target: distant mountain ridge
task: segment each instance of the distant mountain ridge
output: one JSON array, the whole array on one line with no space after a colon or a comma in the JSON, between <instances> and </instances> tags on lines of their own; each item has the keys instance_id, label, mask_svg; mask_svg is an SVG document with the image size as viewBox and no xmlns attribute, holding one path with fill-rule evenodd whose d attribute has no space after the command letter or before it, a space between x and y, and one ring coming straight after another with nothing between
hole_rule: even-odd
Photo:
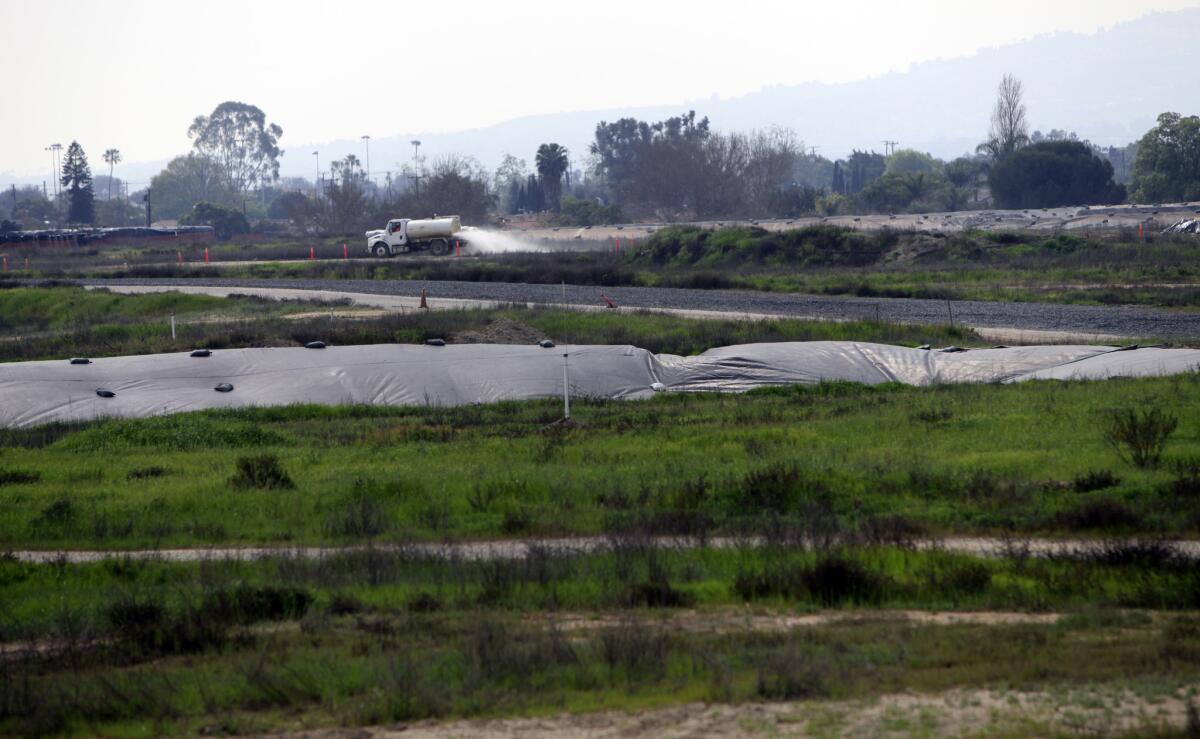
<instances>
[{"instance_id":1,"label":"distant mountain ridge","mask_svg":"<svg viewBox=\"0 0 1200 739\"><path fill-rule=\"evenodd\" d=\"M421 139L423 155L453 152L473 155L491 169L509 152L531 162L538 144L553 141L567 146L576 157L584 155L598 121L630 116L654 120L694 109L720 130L742 130L780 125L794 129L809 146L819 146L823 155L837 157L856 149L882 149L885 138L947 159L971 151L985 136L997 86L1003 74L1012 72L1024 81L1031 125L1046 132L1053 128L1071 130L1102 145L1129 143L1145 133L1160 112L1171 110L1190 115L1200 110L1200 8L1154 14L1092 34L1056 33L954 59L918 63L907 71L839 84L808 83L767 88L737 98L691 101L648 107L569 112L522 117L484 128L448 133L421 133L371 139L372 170L394 170L412 157L411 139ZM322 162L351 153L361 156L361 141L347 140L296 149L307 153L319 149ZM283 168L289 174L312 175L293 160Z\"/></svg>"},{"instance_id":2,"label":"distant mountain ridge","mask_svg":"<svg viewBox=\"0 0 1200 739\"><path fill-rule=\"evenodd\" d=\"M567 112L519 117L491 126L446 133L426 132L380 135L370 140L372 174L395 173L412 157L411 139L422 140L422 156L456 153L473 156L492 170L508 152L526 160L531 167L538 144L555 141L570 149L573 160L584 156L598 122L628 116L654 120L692 110L709 118L715 129L729 131L778 126L792 127L808 146L817 146L822 155L837 158L857 149L882 151L884 138L946 159L971 151L985 136L996 87L1003 74L1011 72L1024 81L1030 126L1045 131L1055 128L1070 130L1101 145L1128 143L1144 134L1161 111L1200 114L1200 8L1153 14L1090 34L1055 33L953 59L922 62L907 70L847 83L808 83L770 87L736 98L686 101L655 106ZM326 171L330 162L351 153L363 159L363 143L357 137L318 144L286 144L280 172L283 176L314 177L313 150ZM165 165L165 161L123 163L117 174L130 182L145 182ZM0 177L0 183L34 184L34 178Z\"/></svg>"}]
</instances>

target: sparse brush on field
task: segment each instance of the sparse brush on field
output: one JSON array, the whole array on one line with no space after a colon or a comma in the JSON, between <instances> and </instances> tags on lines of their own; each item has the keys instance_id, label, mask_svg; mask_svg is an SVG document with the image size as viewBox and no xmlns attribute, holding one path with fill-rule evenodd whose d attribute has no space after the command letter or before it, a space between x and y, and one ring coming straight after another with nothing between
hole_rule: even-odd
<instances>
[{"instance_id":1,"label":"sparse brush on field","mask_svg":"<svg viewBox=\"0 0 1200 739\"><path fill-rule=\"evenodd\" d=\"M375 724L421 717L504 715L577 706L614 708L695 701L698 694L725 701L871 697L900 689L937 691L992 685L996 679L1022 675L1024 690L1120 678L1122 690L1144 678L1165 691L1194 679L1189 655L1200 655L1200 632L1190 611L1164 619L1121 608L1195 609L1200 603L1200 578L1178 552L1160 543L1109 543L1025 562L881 547L805 552L766 549L676 550L630 534L611 551L578 556L541 550L488 564L434 556L400 546L316 559L216 560L188 564L157 561L35 565L0 559L0 597L8 606L0 628L9 645L0 675L0 730L17 734L64 732L78 725L106 733L153 715L158 734L191 734L211 726L269 729L282 714L311 726ZM785 620L803 609L857 604L890 608L1014 610L1083 609L1057 623L927 625L881 610L837 611L805 628L728 628L753 618ZM611 585L664 577L708 610L680 611L667 603L624 603ZM743 593L744 572L770 573L795 589Z\"/></svg>"},{"instance_id":2,"label":"sparse brush on field","mask_svg":"<svg viewBox=\"0 0 1200 739\"><path fill-rule=\"evenodd\" d=\"M1196 375L1170 378L984 386L917 387L839 383L772 388L736 396L665 394L643 402L578 400L570 433L544 432L562 413L554 400L455 407L309 406L223 410L12 431L0 435L0 537L11 546L102 546L349 542L405 535L431 539L599 534L617 525L703 541L767 517L777 523L770 535L797 545L857 537L886 544L936 532L1121 532L1192 536L1200 520L1195 511L1196 405L1200 400ZM1113 406L1129 406L1149 394L1170 394L1179 423L1158 467L1125 466L1101 433L1078 433ZM954 422L926 423L912 418L915 410L952 407ZM47 515L48 506L60 499L69 500L77 514L69 519Z\"/></svg>"}]
</instances>

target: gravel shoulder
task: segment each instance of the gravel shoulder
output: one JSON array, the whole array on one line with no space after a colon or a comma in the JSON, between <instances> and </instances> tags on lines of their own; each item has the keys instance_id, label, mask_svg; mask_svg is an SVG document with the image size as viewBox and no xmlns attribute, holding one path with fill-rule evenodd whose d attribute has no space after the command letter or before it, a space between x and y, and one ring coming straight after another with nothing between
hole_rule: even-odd
<instances>
[{"instance_id":1,"label":"gravel shoulder","mask_svg":"<svg viewBox=\"0 0 1200 739\"><path fill-rule=\"evenodd\" d=\"M972 327L1163 339L1194 339L1200 337L1200 313L1127 306L1091 306L980 301L953 301L901 298L866 298L738 291L717 291L669 288L568 286L544 284L440 281L293 279L229 279L122 278L79 282L98 287L144 286L167 287L262 288L387 296L404 299L419 298L423 289L430 300L483 301L502 304L535 304L604 307L603 293L624 309L683 310L829 320L875 319L913 324L943 324L951 322Z\"/></svg>"}]
</instances>

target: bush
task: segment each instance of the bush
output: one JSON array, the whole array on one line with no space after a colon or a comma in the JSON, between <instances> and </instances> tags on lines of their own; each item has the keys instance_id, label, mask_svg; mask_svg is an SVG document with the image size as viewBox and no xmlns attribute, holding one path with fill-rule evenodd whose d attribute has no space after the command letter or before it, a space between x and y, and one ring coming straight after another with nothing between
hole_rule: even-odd
<instances>
[{"instance_id":1,"label":"bush","mask_svg":"<svg viewBox=\"0 0 1200 739\"><path fill-rule=\"evenodd\" d=\"M39 482L41 478L40 473L15 470L10 470L0 469L0 488L7 485L30 484Z\"/></svg>"},{"instance_id":2,"label":"bush","mask_svg":"<svg viewBox=\"0 0 1200 739\"><path fill-rule=\"evenodd\" d=\"M1059 524L1071 530L1122 529L1138 527L1142 522L1142 517L1120 501L1109 499L1101 499L1086 503L1074 509L1060 513L1056 519Z\"/></svg>"},{"instance_id":3,"label":"bush","mask_svg":"<svg viewBox=\"0 0 1200 739\"><path fill-rule=\"evenodd\" d=\"M248 233L250 228L245 216L239 211L226 207L205 202L200 202L195 204L190 212L186 214L180 219L180 223L186 225L207 225L212 227L218 239L227 240L233 236Z\"/></svg>"},{"instance_id":4,"label":"bush","mask_svg":"<svg viewBox=\"0 0 1200 739\"><path fill-rule=\"evenodd\" d=\"M886 578L868 571L859 563L839 555L827 555L810 567L797 567L785 561L774 562L760 571L742 571L735 575L733 588L746 601L772 597L799 598L807 596L827 606L833 606L848 601L859 603L877 603L885 596L888 585Z\"/></svg>"},{"instance_id":5,"label":"bush","mask_svg":"<svg viewBox=\"0 0 1200 739\"><path fill-rule=\"evenodd\" d=\"M237 461L237 470L229 482L232 487L240 489L291 489L295 487L294 483L280 464L278 457L274 455L258 455L260 456L240 457Z\"/></svg>"},{"instance_id":6,"label":"bush","mask_svg":"<svg viewBox=\"0 0 1200 739\"><path fill-rule=\"evenodd\" d=\"M1166 489L1169 494L1177 498L1188 500L1200 500L1200 460L1192 459L1175 462L1172 466L1177 477L1167 483Z\"/></svg>"},{"instance_id":7,"label":"bush","mask_svg":"<svg viewBox=\"0 0 1200 739\"><path fill-rule=\"evenodd\" d=\"M760 470L752 470L744 476L735 492L734 506L738 513L755 515L769 512L786 513L802 498L825 498L829 492L829 487L824 480L810 476L795 463L774 465Z\"/></svg>"},{"instance_id":8,"label":"bush","mask_svg":"<svg viewBox=\"0 0 1200 739\"><path fill-rule=\"evenodd\" d=\"M827 696L829 692L826 675L828 668L793 648L785 652L773 651L765 656L759 667L755 685L755 693L758 697L770 700L793 700Z\"/></svg>"},{"instance_id":9,"label":"bush","mask_svg":"<svg viewBox=\"0 0 1200 739\"><path fill-rule=\"evenodd\" d=\"M811 595L826 606L833 606L849 600L858 603L868 603L877 602L882 599L884 588L883 578L868 571L858 562L838 556L830 556L822 559L810 570L802 573L801 580Z\"/></svg>"},{"instance_id":10,"label":"bush","mask_svg":"<svg viewBox=\"0 0 1200 739\"><path fill-rule=\"evenodd\" d=\"M200 609L205 618L229 624L248 624L256 621L294 619L303 616L313 601L313 596L306 590L288 586L253 586L241 584L231 589L223 589L210 593L202 602Z\"/></svg>"},{"instance_id":11,"label":"bush","mask_svg":"<svg viewBox=\"0 0 1200 739\"><path fill-rule=\"evenodd\" d=\"M1107 470L1097 470L1078 475L1072 480L1071 487L1075 492L1084 493L1091 492L1116 486L1120 483L1120 479Z\"/></svg>"},{"instance_id":12,"label":"bush","mask_svg":"<svg viewBox=\"0 0 1200 739\"><path fill-rule=\"evenodd\" d=\"M1143 409L1125 408L1111 411L1106 418L1104 428L1104 439L1120 455L1140 468L1152 468L1157 466L1169 436L1178 427L1178 418L1156 406Z\"/></svg>"},{"instance_id":13,"label":"bush","mask_svg":"<svg viewBox=\"0 0 1200 739\"><path fill-rule=\"evenodd\" d=\"M134 469L127 474L127 480L131 481L148 479L160 477L169 473L165 468L158 466L147 466L149 467Z\"/></svg>"},{"instance_id":14,"label":"bush","mask_svg":"<svg viewBox=\"0 0 1200 739\"><path fill-rule=\"evenodd\" d=\"M650 679L660 678L665 672L670 649L670 639L665 632L634 621L626 621L614 627L604 630L600 637L602 658L610 670L623 670L627 680Z\"/></svg>"},{"instance_id":15,"label":"bush","mask_svg":"<svg viewBox=\"0 0 1200 739\"><path fill-rule=\"evenodd\" d=\"M325 524L325 530L328 535L335 537L360 538L370 538L383 534L387 527L386 514L378 493L372 485L362 480L357 480L351 495L338 506L328 517Z\"/></svg>"}]
</instances>

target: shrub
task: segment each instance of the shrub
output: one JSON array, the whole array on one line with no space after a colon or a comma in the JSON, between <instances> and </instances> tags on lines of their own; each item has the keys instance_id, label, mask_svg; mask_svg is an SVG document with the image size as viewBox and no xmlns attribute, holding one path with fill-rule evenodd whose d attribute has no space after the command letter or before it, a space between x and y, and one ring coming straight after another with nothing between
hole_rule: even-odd
<instances>
[{"instance_id":1,"label":"shrub","mask_svg":"<svg viewBox=\"0 0 1200 739\"><path fill-rule=\"evenodd\" d=\"M203 599L200 610L204 618L231 624L247 624L264 620L278 620L298 618L304 614L313 601L313 596L306 590L289 586L254 586L242 584L233 588L218 590L209 594Z\"/></svg>"},{"instance_id":2,"label":"shrub","mask_svg":"<svg viewBox=\"0 0 1200 739\"><path fill-rule=\"evenodd\" d=\"M829 692L826 674L828 668L793 648L785 652L772 651L765 656L758 669L755 685L755 693L758 697L771 700L793 700L826 696Z\"/></svg>"},{"instance_id":3,"label":"shrub","mask_svg":"<svg viewBox=\"0 0 1200 739\"><path fill-rule=\"evenodd\" d=\"M1127 408L1113 410L1108 414L1104 427L1104 440L1116 450L1118 454L1140 468L1152 468L1157 466L1169 436L1178 427L1178 418L1156 406L1143 409Z\"/></svg>"},{"instance_id":4,"label":"shrub","mask_svg":"<svg viewBox=\"0 0 1200 739\"><path fill-rule=\"evenodd\" d=\"M877 602L882 599L885 583L882 577L868 571L858 562L839 556L830 556L822 559L811 569L802 573L801 580L811 595L826 606L836 605L849 600L860 603Z\"/></svg>"},{"instance_id":5,"label":"shrub","mask_svg":"<svg viewBox=\"0 0 1200 739\"><path fill-rule=\"evenodd\" d=\"M107 612L107 620L116 639L127 649L135 653L150 654L192 653L223 645L228 639L228 622L186 607L177 612L170 612L161 600L139 600L132 598L124 598L111 605Z\"/></svg>"},{"instance_id":6,"label":"shrub","mask_svg":"<svg viewBox=\"0 0 1200 739\"><path fill-rule=\"evenodd\" d=\"M763 469L750 471L744 476L735 492L734 505L738 513L757 514L769 512L786 513L801 498L822 498L828 495L829 487L825 481L808 475L797 464L776 464Z\"/></svg>"},{"instance_id":7,"label":"shrub","mask_svg":"<svg viewBox=\"0 0 1200 739\"><path fill-rule=\"evenodd\" d=\"M386 529L386 518L383 504L378 499L378 493L366 482L357 480L351 495L338 506L328 517L325 524L325 530L328 535L336 537L361 538L370 538L382 534Z\"/></svg>"},{"instance_id":8,"label":"shrub","mask_svg":"<svg viewBox=\"0 0 1200 739\"><path fill-rule=\"evenodd\" d=\"M169 473L165 468L158 466L149 466L142 468L134 469L128 473L127 480L131 481L148 479L160 477Z\"/></svg>"},{"instance_id":9,"label":"shrub","mask_svg":"<svg viewBox=\"0 0 1200 739\"><path fill-rule=\"evenodd\" d=\"M1091 492L1116 486L1120 483L1120 479L1107 470L1097 470L1078 475L1072 480L1071 487L1075 492L1084 493Z\"/></svg>"},{"instance_id":10,"label":"shrub","mask_svg":"<svg viewBox=\"0 0 1200 739\"><path fill-rule=\"evenodd\" d=\"M410 598L405 605L408 611L414 613L432 613L441 610L442 606L441 600L434 595L430 593L422 591Z\"/></svg>"},{"instance_id":11,"label":"shrub","mask_svg":"<svg viewBox=\"0 0 1200 739\"><path fill-rule=\"evenodd\" d=\"M1176 476L1173 480L1167 483L1166 488L1167 492L1176 498L1189 499L1200 499L1200 460L1191 459L1176 462L1173 466Z\"/></svg>"},{"instance_id":12,"label":"shrub","mask_svg":"<svg viewBox=\"0 0 1200 739\"><path fill-rule=\"evenodd\" d=\"M74 507L70 498L63 497L55 500L50 503L43 509L39 515L38 520L45 523L56 524L66 523L74 516Z\"/></svg>"},{"instance_id":13,"label":"shrub","mask_svg":"<svg viewBox=\"0 0 1200 739\"><path fill-rule=\"evenodd\" d=\"M359 613L366 609L364 604L356 597L348 593L338 592L331 596L329 605L326 610L331 615L347 615Z\"/></svg>"},{"instance_id":14,"label":"shrub","mask_svg":"<svg viewBox=\"0 0 1200 739\"><path fill-rule=\"evenodd\" d=\"M1073 530L1113 529L1137 527L1142 521L1142 517L1120 501L1109 499L1103 499L1088 502L1076 508L1060 513L1057 518L1059 524Z\"/></svg>"},{"instance_id":15,"label":"shrub","mask_svg":"<svg viewBox=\"0 0 1200 739\"><path fill-rule=\"evenodd\" d=\"M232 487L240 489L290 489L296 486L281 465L277 455L258 455L258 456L240 457L237 461L236 472L229 482Z\"/></svg>"},{"instance_id":16,"label":"shrub","mask_svg":"<svg viewBox=\"0 0 1200 739\"><path fill-rule=\"evenodd\" d=\"M29 472L18 470L10 470L0 469L0 486L38 483L41 479L40 473L36 472Z\"/></svg>"},{"instance_id":17,"label":"shrub","mask_svg":"<svg viewBox=\"0 0 1200 739\"><path fill-rule=\"evenodd\" d=\"M627 680L650 679L660 678L665 672L670 649L670 640L667 634L660 629L652 628L630 619L603 631L600 636L600 642L602 658L610 670L623 670Z\"/></svg>"},{"instance_id":18,"label":"shrub","mask_svg":"<svg viewBox=\"0 0 1200 739\"><path fill-rule=\"evenodd\" d=\"M667 578L655 578L645 582L634 584L631 588L629 602L629 606L643 606L653 608L673 608L690 606L695 600L689 595L674 588Z\"/></svg>"}]
</instances>

